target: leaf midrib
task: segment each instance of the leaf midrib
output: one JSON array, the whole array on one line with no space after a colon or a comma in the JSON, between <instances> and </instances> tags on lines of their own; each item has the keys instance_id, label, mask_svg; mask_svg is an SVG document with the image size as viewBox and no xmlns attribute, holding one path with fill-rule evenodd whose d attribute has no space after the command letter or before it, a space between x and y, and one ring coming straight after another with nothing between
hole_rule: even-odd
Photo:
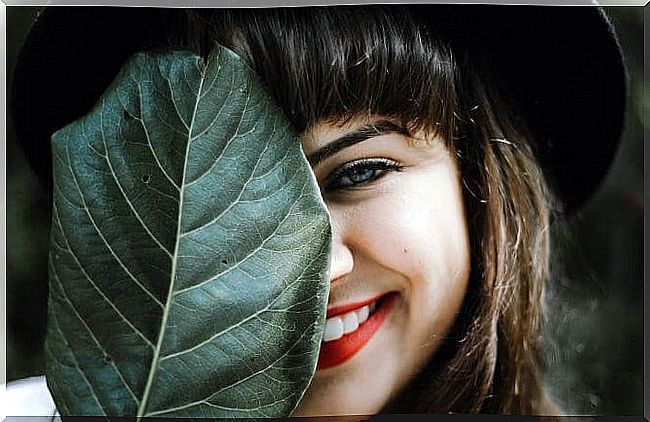
<instances>
[{"instance_id":1,"label":"leaf midrib","mask_svg":"<svg viewBox=\"0 0 650 422\"><path fill-rule=\"evenodd\" d=\"M209 61L200 72L200 81L192 116L192 120L188 129L188 139L186 147L181 184L180 183L177 229L174 251L172 257L171 279L163 314L160 332L152 360L146 386L143 395L137 414L137 421L139 422L144 415L148 404L148 400L150 396L154 378L159 365L159 358L164 338L166 324L174 295L173 294L177 271L176 271L178 252L181 239L181 227L185 182L190 147L192 140L192 134L198 106L202 98L201 94L209 67ZM172 101L176 109L176 105L173 99L173 91L170 85L170 91L172 94ZM183 120L181 115L177 111L180 119Z\"/></svg>"}]
</instances>

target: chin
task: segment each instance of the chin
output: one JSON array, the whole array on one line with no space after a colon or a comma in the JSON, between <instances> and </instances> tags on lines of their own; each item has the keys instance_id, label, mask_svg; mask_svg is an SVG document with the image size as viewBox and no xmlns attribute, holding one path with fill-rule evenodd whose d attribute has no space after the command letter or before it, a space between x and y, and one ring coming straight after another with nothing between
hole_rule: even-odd
<instances>
[{"instance_id":1,"label":"chin","mask_svg":"<svg viewBox=\"0 0 650 422\"><path fill-rule=\"evenodd\" d=\"M312 387L308 391L293 415L309 417L320 416L333 416L352 415L367 416L379 413L384 406L388 393L385 388L390 385L388 381L384 383L367 374L365 380L352 377L342 380L317 375L312 382Z\"/></svg>"},{"instance_id":2,"label":"chin","mask_svg":"<svg viewBox=\"0 0 650 422\"><path fill-rule=\"evenodd\" d=\"M400 383L402 363L400 361L400 350L397 346L399 343L397 318L393 314L386 320L382 327L364 347L352 357L339 365L325 369L319 369L314 377L310 386L293 416L331 416L354 415L364 416L378 414L392 397Z\"/></svg>"}]
</instances>

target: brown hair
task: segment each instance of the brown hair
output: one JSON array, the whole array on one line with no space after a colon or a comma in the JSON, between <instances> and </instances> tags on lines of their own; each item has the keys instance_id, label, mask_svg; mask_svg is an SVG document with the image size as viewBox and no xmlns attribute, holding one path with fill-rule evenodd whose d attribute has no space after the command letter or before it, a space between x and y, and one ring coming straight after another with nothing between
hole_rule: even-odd
<instances>
[{"instance_id":1,"label":"brown hair","mask_svg":"<svg viewBox=\"0 0 650 422\"><path fill-rule=\"evenodd\" d=\"M547 276L549 240L549 206L551 198L531 147L531 137L516 114L504 86L490 68L486 56L475 50L456 51L403 6L343 7L191 11L191 27L183 42L192 44L205 56L215 40L238 53L258 74L273 98L278 102L299 132L319 121L341 122L364 114L378 114L402 121L408 129L441 136L458 157L464 189L464 198L471 242L471 280L462 312L446 340L425 370L383 410L390 412L432 412L526 414L555 413L543 390L539 369L543 287Z\"/></svg>"}]
</instances>

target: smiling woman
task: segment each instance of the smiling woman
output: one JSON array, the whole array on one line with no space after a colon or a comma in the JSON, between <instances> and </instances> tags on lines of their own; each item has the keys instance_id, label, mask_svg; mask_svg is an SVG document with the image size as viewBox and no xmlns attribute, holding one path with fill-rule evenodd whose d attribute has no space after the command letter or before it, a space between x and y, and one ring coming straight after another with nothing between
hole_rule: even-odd
<instances>
[{"instance_id":1,"label":"smiling woman","mask_svg":"<svg viewBox=\"0 0 650 422\"><path fill-rule=\"evenodd\" d=\"M342 414L375 414L420 372L443 341L460 311L467 289L470 265L468 232L464 211L461 185L455 157L440 139L419 139L408 136L405 129L380 119L364 121L353 120L345 125L321 124L311 128L303 138L303 147L308 157L316 157L314 169L331 217L333 234L330 294L324 340L319 357L319 369L295 415Z\"/></svg>"},{"instance_id":2,"label":"smiling woman","mask_svg":"<svg viewBox=\"0 0 650 422\"><path fill-rule=\"evenodd\" d=\"M156 157L157 168L178 170L156 176L146 173L148 189L166 177L167 196L181 193L171 212L194 206L201 198L233 195L229 177L241 185L235 196L252 208L240 209L238 204L196 213L197 221L209 221L184 232L181 218L170 235L172 272L187 258L191 267L220 274L177 290L173 283L159 297L163 324L175 315L169 299L186 292L211 296L180 304L194 316L173 321L172 352L166 355L162 334L145 338L162 362L210 345L213 338L256 319L278 301L235 301L243 280L259 280L259 268L292 271L291 263L254 254L271 249L265 240L242 259L237 253L239 231L258 236L279 211L265 208L267 197L283 195L296 202L307 186L291 184L284 162L292 158L287 146L289 123L295 131L329 217L331 236L326 299L284 286L297 294L279 310L284 315L305 312L295 319L269 319L268 325L292 333L318 334L313 362L297 363L310 349L290 350L264 367L265 383L244 384L257 374L255 364L266 361L289 336L274 339L253 327L229 343L216 343L212 349L228 367L241 364L249 373L219 389L211 385L228 376L215 367L213 378L189 383L180 396L187 404L148 412L139 400L145 380L126 377L139 415L176 414L200 403L211 407L182 416L212 415L211 411L239 411L220 402L222 392L239 385L258 411L267 398L293 403L293 416L368 415L382 412L562 414L541 381L539 336L543 318L542 302L549 261L549 220L556 214L573 211L594 189L608 167L619 136L624 95L624 74L616 40L599 8L560 9L428 6L366 6L275 9L147 10L46 10L33 32L14 91L17 127L28 154L37 140L68 123L88 111L129 56L138 51L190 50L205 58L205 66L183 66L164 57L149 69L147 56L140 56L119 74L114 103L100 102L101 143L88 142L98 164L82 166L85 176L108 172L101 166L109 156L103 114L125 107L115 126L122 149L144 127L146 138L132 151ZM35 69L66 58L44 60L32 51L46 51L48 28L84 21L74 38L89 55L75 69L57 70L57 76L76 86L68 104L51 103L37 80ZM233 51L257 77L270 100L246 84L239 87L229 58ZM66 367L51 350L48 383L63 397ZM296 379L280 380L268 368L289 370L301 365L315 370L302 391ZM188 234L195 245L234 256L207 261L183 251L181 239ZM223 320L238 321L195 346L181 349L186 331L201 335ZM174 106L177 122L168 119L142 89L152 86L152 98L170 90L160 101ZM267 187L268 174L286 188L248 198L249 185ZM50 157L32 153L30 158L45 180L50 180ZM179 135L173 124L186 136L187 156L195 149L196 165L168 140ZM54 116L48 126L31 128L28 117L34 106L37 113ZM144 396L171 372L164 368L159 376L149 371ZM171 143L170 154L158 160L152 139ZM221 89L243 108L240 116L222 104ZM284 219L298 214L292 204L272 234L285 236ZM315 298L324 300L315 315L299 307ZM311 225L302 217L289 225L294 234ZM221 300L228 312L211 315L212 300ZM271 100L280 109L283 119L267 118ZM320 250L324 237L296 248ZM212 167L224 157L230 162L213 177ZM68 202L69 191L55 184L57 196ZM207 362L181 361L186 372ZM202 401L185 400L196 390L208 397ZM236 268L252 256L264 263ZM311 202L303 214L319 219ZM178 397L177 390L163 385L167 397ZM147 259L129 263L149 270ZM253 317L235 319L250 306ZM239 220L219 220L233 210ZM199 178L184 178L203 165ZM214 138L230 132L222 147ZM234 394L238 407L251 403ZM192 102L177 92L195 92ZM271 142L261 129L273 127ZM230 153L241 142L241 158ZM56 41L67 47L69 33ZM58 145L70 129L56 134ZM217 232L201 233L214 222ZM199 180L200 196L190 196ZM227 49L214 55L215 43ZM128 164L132 153L118 156ZM199 158L217 157L206 165ZM128 96L137 90L139 103ZM300 263L314 263L312 254ZM65 238L63 227L54 240ZM116 33L114 22L124 22Z\"/></svg>"}]
</instances>

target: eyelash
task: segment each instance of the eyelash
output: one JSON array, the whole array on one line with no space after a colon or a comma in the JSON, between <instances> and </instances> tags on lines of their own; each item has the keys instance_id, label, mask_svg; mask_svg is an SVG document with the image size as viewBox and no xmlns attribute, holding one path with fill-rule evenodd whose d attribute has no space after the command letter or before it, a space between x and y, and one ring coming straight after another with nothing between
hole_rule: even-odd
<instances>
[{"instance_id":1,"label":"eyelash","mask_svg":"<svg viewBox=\"0 0 650 422\"><path fill-rule=\"evenodd\" d=\"M325 185L325 191L332 191L350 189L354 189L375 181L383 177L390 171L402 171L404 166L394 161L383 158L381 159L366 159L350 162L343 165L330 174L327 178ZM359 181L354 181L350 178L358 174L362 171L364 172L369 171L374 172L367 179ZM342 178L347 178L348 182L342 182Z\"/></svg>"}]
</instances>

